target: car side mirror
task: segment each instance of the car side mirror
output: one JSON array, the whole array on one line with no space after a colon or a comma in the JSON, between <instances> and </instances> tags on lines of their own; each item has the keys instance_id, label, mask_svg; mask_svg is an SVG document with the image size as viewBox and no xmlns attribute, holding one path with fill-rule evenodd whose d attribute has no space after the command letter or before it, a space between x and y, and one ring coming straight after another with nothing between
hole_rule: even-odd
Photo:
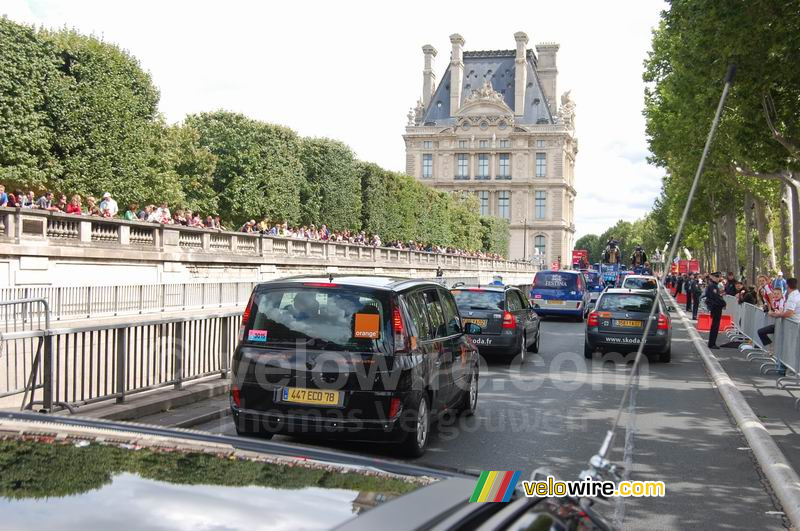
<instances>
[{"instance_id":1,"label":"car side mirror","mask_svg":"<svg viewBox=\"0 0 800 531\"><path fill-rule=\"evenodd\" d=\"M467 322L464 327L464 332L469 335L480 335L482 332L482 328L478 325L471 322Z\"/></svg>"}]
</instances>

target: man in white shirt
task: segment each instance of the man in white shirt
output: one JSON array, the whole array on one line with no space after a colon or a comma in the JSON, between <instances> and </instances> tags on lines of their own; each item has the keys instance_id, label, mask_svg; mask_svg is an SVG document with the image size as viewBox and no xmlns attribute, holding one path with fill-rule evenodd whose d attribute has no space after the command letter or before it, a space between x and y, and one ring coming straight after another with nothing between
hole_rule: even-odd
<instances>
[{"instance_id":1,"label":"man in white shirt","mask_svg":"<svg viewBox=\"0 0 800 531\"><path fill-rule=\"evenodd\" d=\"M99 206L101 213L104 217L116 217L119 210L117 202L114 200L109 192L103 193L103 198Z\"/></svg>"},{"instance_id":2,"label":"man in white shirt","mask_svg":"<svg viewBox=\"0 0 800 531\"><path fill-rule=\"evenodd\" d=\"M784 319L796 323L800 323L800 293L797 289L797 278L788 278L786 282L788 290L782 310L777 311L775 310L769 312L768 315L777 319ZM785 367L782 365L779 354L777 362L779 376L785 376ZM763 340L766 335L762 336L761 332L767 328L773 329L766 333L774 333L774 324L769 327L764 327L758 331L759 335ZM765 346L770 343L769 338L767 338L767 342L763 342Z\"/></svg>"}]
</instances>

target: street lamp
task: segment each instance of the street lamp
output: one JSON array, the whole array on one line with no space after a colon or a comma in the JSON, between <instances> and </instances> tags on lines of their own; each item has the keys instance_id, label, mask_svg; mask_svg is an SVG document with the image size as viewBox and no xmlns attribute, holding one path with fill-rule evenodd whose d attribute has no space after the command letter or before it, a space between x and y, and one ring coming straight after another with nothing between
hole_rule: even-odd
<instances>
[{"instance_id":1,"label":"street lamp","mask_svg":"<svg viewBox=\"0 0 800 531\"><path fill-rule=\"evenodd\" d=\"M751 203L750 230L752 242L752 257L751 280L752 284L755 285L756 265L756 259L755 218L755 203Z\"/></svg>"},{"instance_id":2,"label":"street lamp","mask_svg":"<svg viewBox=\"0 0 800 531\"><path fill-rule=\"evenodd\" d=\"M525 216L523 219L524 231L523 252L525 261L528 261L527 250L527 219Z\"/></svg>"}]
</instances>

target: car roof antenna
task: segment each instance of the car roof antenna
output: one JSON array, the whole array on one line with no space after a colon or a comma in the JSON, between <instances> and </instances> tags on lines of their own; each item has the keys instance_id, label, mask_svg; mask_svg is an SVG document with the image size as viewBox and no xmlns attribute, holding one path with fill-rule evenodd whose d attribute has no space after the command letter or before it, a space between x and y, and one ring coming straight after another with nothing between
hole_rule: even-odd
<instances>
[{"instance_id":1,"label":"car roof antenna","mask_svg":"<svg viewBox=\"0 0 800 531\"><path fill-rule=\"evenodd\" d=\"M328 279L330 283L333 283L334 279L333 273L329 273L329 275Z\"/></svg>"}]
</instances>

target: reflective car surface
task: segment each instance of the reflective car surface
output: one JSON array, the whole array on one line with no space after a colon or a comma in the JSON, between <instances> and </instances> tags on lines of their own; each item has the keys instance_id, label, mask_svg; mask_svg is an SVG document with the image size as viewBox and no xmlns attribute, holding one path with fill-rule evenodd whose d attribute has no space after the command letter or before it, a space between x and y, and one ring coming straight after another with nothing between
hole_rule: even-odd
<instances>
[{"instance_id":1,"label":"reflective car surface","mask_svg":"<svg viewBox=\"0 0 800 531\"><path fill-rule=\"evenodd\" d=\"M585 276L579 271L563 271L540 271L535 274L533 284L531 289L530 298L536 312L541 316L569 316L582 321L588 308L591 297Z\"/></svg>"},{"instance_id":2,"label":"reflective car surface","mask_svg":"<svg viewBox=\"0 0 800 531\"><path fill-rule=\"evenodd\" d=\"M653 321L645 342L645 353L657 353L659 361L670 362L672 329L669 308L657 292L650 290L636 290L617 288L610 288L601 294L594 309L590 312L586 324L584 353L586 358L591 358L595 350L622 352L636 350L642 341L644 330L654 303L656 307L653 317Z\"/></svg>"},{"instance_id":3,"label":"reflective car surface","mask_svg":"<svg viewBox=\"0 0 800 531\"><path fill-rule=\"evenodd\" d=\"M519 356L523 360L526 352L538 352L540 341L540 319L522 291L514 287L486 287L484 288L459 288L451 291L456 301L463 322L474 324L480 327L480 334L469 334L470 338L482 354L503 354L509 356Z\"/></svg>"},{"instance_id":4,"label":"reflective car surface","mask_svg":"<svg viewBox=\"0 0 800 531\"><path fill-rule=\"evenodd\" d=\"M432 418L447 409L471 413L477 405L478 361L476 348L465 334L453 296L441 286L431 282L384 277L352 276L335 278L299 277L264 283L256 287L245 312L232 366L231 409L239 434L269 437L278 432L299 436L338 437L356 440L382 440L400 443L399 449L407 455L420 456L427 446Z\"/></svg>"}]
</instances>

